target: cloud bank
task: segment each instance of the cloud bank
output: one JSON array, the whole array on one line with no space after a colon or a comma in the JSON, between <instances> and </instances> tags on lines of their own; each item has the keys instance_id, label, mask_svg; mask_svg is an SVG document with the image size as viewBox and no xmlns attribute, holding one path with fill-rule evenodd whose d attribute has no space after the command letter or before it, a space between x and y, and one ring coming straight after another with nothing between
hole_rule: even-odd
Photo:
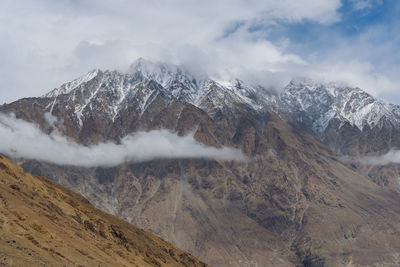
<instances>
[{"instance_id":1,"label":"cloud bank","mask_svg":"<svg viewBox=\"0 0 400 267\"><path fill-rule=\"evenodd\" d=\"M399 164L400 162L400 150L392 149L387 153L383 155L377 156L370 156L361 158L357 160L359 162L363 164L370 165L385 165L394 163L395 164Z\"/></svg>"},{"instance_id":2,"label":"cloud bank","mask_svg":"<svg viewBox=\"0 0 400 267\"><path fill-rule=\"evenodd\" d=\"M31 1L27 0L1 0L0 5L0 54L0 72L2 76L0 87L0 101L10 101L21 97L41 95L64 83L82 75L93 68L125 70L136 59L141 57L154 61L164 61L179 65L184 64L213 74L231 72L236 75L244 70L259 71L282 71L286 65L295 65L303 63L302 59L267 40L263 27L281 22L298 23L307 20L322 24L332 23L340 19L337 9L341 6L340 0L281 0L218 0L167 0L163 1L121 0L81 0L77 1L65 0L54 1L44 0Z\"/></svg>"},{"instance_id":3,"label":"cloud bank","mask_svg":"<svg viewBox=\"0 0 400 267\"><path fill-rule=\"evenodd\" d=\"M227 147L219 148L205 146L194 139L193 135L179 136L166 130L157 130L146 132L139 132L127 136L122 139L120 144L116 144L111 142L98 144L90 147L80 145L70 140L56 132L50 135L43 133L36 125L20 119L16 119L15 116L0 114L0 152L16 158L22 158L33 159L61 165L67 165L87 167L103 166L110 167L118 165L125 162L141 162L156 159L201 158L210 159L225 160L246 161L246 156L239 150Z\"/></svg>"},{"instance_id":4,"label":"cloud bank","mask_svg":"<svg viewBox=\"0 0 400 267\"><path fill-rule=\"evenodd\" d=\"M342 80L376 95L386 92L396 94L400 82L398 72L399 58L398 51L399 35L397 18L386 28L372 28L353 38L335 32L336 27L328 28L343 21L343 7L348 3L352 10L371 11L377 6L378 0L301 0L205 0L201 1L193 0L129 0L61 0L57 1L43 0L1 0L0 5L0 81L0 103L15 100L22 97L42 95L63 83L80 76L94 68L126 70L135 59L141 57L154 61L164 61L179 65L185 65L194 70L221 77L234 76L245 80L250 79L267 87L281 88L296 76L309 76L323 81ZM355 21L338 27L351 28ZM286 34L284 28L296 27ZM303 36L302 41L297 41L295 36ZM382 67L377 67L377 61L383 62ZM398 11L393 11L394 16L398 17ZM311 29L311 35L303 29Z\"/></svg>"}]
</instances>

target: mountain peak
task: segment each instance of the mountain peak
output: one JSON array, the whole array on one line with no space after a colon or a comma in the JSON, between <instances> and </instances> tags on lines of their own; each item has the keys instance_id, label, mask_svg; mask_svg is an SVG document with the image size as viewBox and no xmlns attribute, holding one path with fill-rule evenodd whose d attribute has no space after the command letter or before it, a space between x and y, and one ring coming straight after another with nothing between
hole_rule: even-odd
<instances>
[{"instance_id":1,"label":"mountain peak","mask_svg":"<svg viewBox=\"0 0 400 267\"><path fill-rule=\"evenodd\" d=\"M80 86L88 82L96 77L103 72L99 69L93 69L84 75L77 78L70 82L68 82L62 85L58 88L56 88L48 93L42 96L45 97L53 97L57 96L61 94L67 94L69 93Z\"/></svg>"},{"instance_id":2,"label":"mountain peak","mask_svg":"<svg viewBox=\"0 0 400 267\"><path fill-rule=\"evenodd\" d=\"M147 73L163 71L169 71L174 72L177 68L177 66L170 64L169 64L162 62L154 62L140 57L131 64L129 68L128 73L142 72Z\"/></svg>"},{"instance_id":3,"label":"mountain peak","mask_svg":"<svg viewBox=\"0 0 400 267\"><path fill-rule=\"evenodd\" d=\"M151 101L154 90L148 87L149 82L154 83L168 99L175 99L193 104L198 107L217 107L230 106L234 102L245 104L258 110L262 107L268 106L275 110L279 106L290 113L301 121L309 121L313 130L320 135L323 134L332 120L339 120L339 128L347 122L362 131L367 124L371 128L382 125L382 118L389 118L390 123L394 125L400 125L399 113L400 107L386 104L357 87L352 87L343 82L332 82L326 83L305 77L299 77L292 80L284 89L279 96L272 94L261 86L250 85L240 79L216 80L207 78L198 80L189 72L182 67L168 63L151 61L143 58L138 58L130 67L128 73L122 73L115 71L101 71L97 69L93 70L71 82L67 83L45 95L45 97L54 97L67 94L70 104L76 114L80 125L81 125L85 113L100 103L98 109L106 112L105 117L111 117L113 121L121 110L122 112L126 105L136 99L141 115L144 108L148 106L145 102Z\"/></svg>"},{"instance_id":4,"label":"mountain peak","mask_svg":"<svg viewBox=\"0 0 400 267\"><path fill-rule=\"evenodd\" d=\"M318 80L315 80L308 77L298 77L291 80L286 88L294 87L296 88L303 87L307 87L307 88L312 90L321 89L331 88L332 89L343 89L345 88L359 91L363 91L359 88L350 86L347 82L341 81L332 81L326 82Z\"/></svg>"},{"instance_id":5,"label":"mountain peak","mask_svg":"<svg viewBox=\"0 0 400 267\"><path fill-rule=\"evenodd\" d=\"M179 87L185 87L191 91L197 91L197 83L195 77L184 69L183 68L173 64L162 62L154 62L143 58L139 58L133 62L128 71L128 75L131 75L143 79L148 80L152 80L158 83L162 86L168 89L177 87L177 85L182 85Z\"/></svg>"},{"instance_id":6,"label":"mountain peak","mask_svg":"<svg viewBox=\"0 0 400 267\"><path fill-rule=\"evenodd\" d=\"M399 121L390 109L388 104L376 99L371 95L357 87L352 87L343 82L334 82L326 83L316 82L310 79L304 78L292 80L285 88L280 97L281 101L288 111L296 117L301 117L299 121L309 121L312 125L313 130L319 134L323 134L332 119L340 120L339 128L347 122L363 131L365 126L369 126L369 128L373 128L381 124L381 118L387 118L394 125L398 125Z\"/></svg>"},{"instance_id":7,"label":"mountain peak","mask_svg":"<svg viewBox=\"0 0 400 267\"><path fill-rule=\"evenodd\" d=\"M174 75L178 73L184 73L189 74L186 72L181 68L174 64L164 62L147 60L141 57L140 57L131 64L128 70L128 74L133 74L138 72L141 73L146 76L154 76L161 73L165 74Z\"/></svg>"}]
</instances>

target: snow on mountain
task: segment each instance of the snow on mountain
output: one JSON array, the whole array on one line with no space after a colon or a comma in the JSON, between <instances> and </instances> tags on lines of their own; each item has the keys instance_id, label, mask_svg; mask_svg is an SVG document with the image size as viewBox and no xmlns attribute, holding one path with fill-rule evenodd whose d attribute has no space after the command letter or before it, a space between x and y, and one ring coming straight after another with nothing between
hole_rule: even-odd
<instances>
[{"instance_id":1,"label":"snow on mountain","mask_svg":"<svg viewBox=\"0 0 400 267\"><path fill-rule=\"evenodd\" d=\"M140 58L131 65L127 73L123 73L116 71L108 71L94 70L79 78L67 83L43 96L54 99L50 108L50 112L60 96L68 99L66 104L75 113L80 125L85 117L89 116L93 110L114 121L121 111L129 107L136 109L139 114L143 114L145 110L159 94L167 101L175 99L192 104L212 114L225 107L229 108L236 104L243 104L255 110L261 110L266 107L278 113L284 111L318 135L322 136L332 120L339 121L339 129L346 123L356 127L362 131L367 127L371 129L375 127L381 127L385 123L389 123L400 130L400 107L382 102L358 88L353 88L341 83L320 83L307 79L300 79L292 80L279 95L259 86L250 85L238 79L222 80L207 78L199 79L181 67L165 63L153 62Z\"/></svg>"},{"instance_id":2,"label":"snow on mountain","mask_svg":"<svg viewBox=\"0 0 400 267\"><path fill-rule=\"evenodd\" d=\"M175 98L186 101L191 101L196 94L199 90L195 77L183 69L171 64L165 63L156 63L146 60L142 58L138 58L130 67L128 72L131 76L137 78L135 79L151 80L155 81L163 87Z\"/></svg>"},{"instance_id":3,"label":"snow on mountain","mask_svg":"<svg viewBox=\"0 0 400 267\"><path fill-rule=\"evenodd\" d=\"M58 88L55 89L44 95L42 96L45 97L54 97L61 94L67 94L71 92L73 90L85 84L91 80L99 74L100 70L96 69L94 69L86 74L86 75L80 77L70 82L64 84Z\"/></svg>"},{"instance_id":4,"label":"snow on mountain","mask_svg":"<svg viewBox=\"0 0 400 267\"><path fill-rule=\"evenodd\" d=\"M177 66L165 63L155 63L143 59L139 59L132 64L127 73L123 73L116 71L108 71L94 70L79 78L64 84L42 97L53 98L52 107L58 101L60 97L67 98L67 104L75 113L81 127L84 116L89 116L91 111L99 112L114 120L121 110L134 103L138 111L141 115L149 104L160 94L167 99L175 99L195 105L212 113L224 107L230 107L235 103L245 104L259 110L263 107L255 97L257 93L257 88L250 86L239 80L225 81L216 81L208 78L198 81L192 74Z\"/></svg>"},{"instance_id":5,"label":"snow on mountain","mask_svg":"<svg viewBox=\"0 0 400 267\"><path fill-rule=\"evenodd\" d=\"M353 88L341 83L326 83L328 84L319 83L306 79L297 79L290 82L284 89L280 96L280 105L294 117L299 121L311 125L313 131L318 134L322 134L328 126L332 119L336 119L342 122L341 126L347 122L363 131L367 125L370 129L376 127L381 127L384 120L399 128L400 126L400 107L395 105L388 104L376 99L372 96L359 88Z\"/></svg>"}]
</instances>

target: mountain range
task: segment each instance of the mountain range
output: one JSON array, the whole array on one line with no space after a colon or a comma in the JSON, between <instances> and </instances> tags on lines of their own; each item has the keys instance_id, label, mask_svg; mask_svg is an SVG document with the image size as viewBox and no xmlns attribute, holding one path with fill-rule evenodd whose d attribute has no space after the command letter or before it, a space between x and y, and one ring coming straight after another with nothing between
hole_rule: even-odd
<instances>
[{"instance_id":1,"label":"mountain range","mask_svg":"<svg viewBox=\"0 0 400 267\"><path fill-rule=\"evenodd\" d=\"M243 162L199 159L156 159L146 162L126 162L112 168L102 166L90 168L57 165L33 159L18 159L19 163L30 172L51 178L85 197L96 207L137 225L169 241L213 266L399 266L400 246L400 193L397 165L369 166L359 162L342 161L343 156L360 158L385 154L400 144L400 106L384 103L358 88L339 83L321 83L302 78L293 80L279 92L237 79L223 81L209 77L197 77L181 67L139 59L126 72L94 70L75 80L64 84L41 97L23 99L0 106L0 112L13 113L19 118L36 124L47 134L57 131L85 147L104 142L120 142L126 135L139 131L167 129L181 136L193 131L196 140L206 146L217 147L225 146L240 149L251 160ZM46 113L56 118L55 123L49 123Z\"/></svg>"}]
</instances>

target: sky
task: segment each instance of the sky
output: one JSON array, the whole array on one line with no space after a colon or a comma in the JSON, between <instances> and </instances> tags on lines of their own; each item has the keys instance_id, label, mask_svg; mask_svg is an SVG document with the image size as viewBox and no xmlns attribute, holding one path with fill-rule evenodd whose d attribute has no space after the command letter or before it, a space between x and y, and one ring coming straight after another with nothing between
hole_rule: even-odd
<instances>
[{"instance_id":1,"label":"sky","mask_svg":"<svg viewBox=\"0 0 400 267\"><path fill-rule=\"evenodd\" d=\"M0 5L0 103L10 102L23 97L39 96L95 68L125 71L133 61L140 57L155 61L162 61L185 66L192 71L225 78L236 77L277 89L283 88L293 77L304 76L321 81L342 81L361 88L378 97L390 102L400 104L400 0L301 0L141 0L1 0Z\"/></svg>"}]
</instances>

